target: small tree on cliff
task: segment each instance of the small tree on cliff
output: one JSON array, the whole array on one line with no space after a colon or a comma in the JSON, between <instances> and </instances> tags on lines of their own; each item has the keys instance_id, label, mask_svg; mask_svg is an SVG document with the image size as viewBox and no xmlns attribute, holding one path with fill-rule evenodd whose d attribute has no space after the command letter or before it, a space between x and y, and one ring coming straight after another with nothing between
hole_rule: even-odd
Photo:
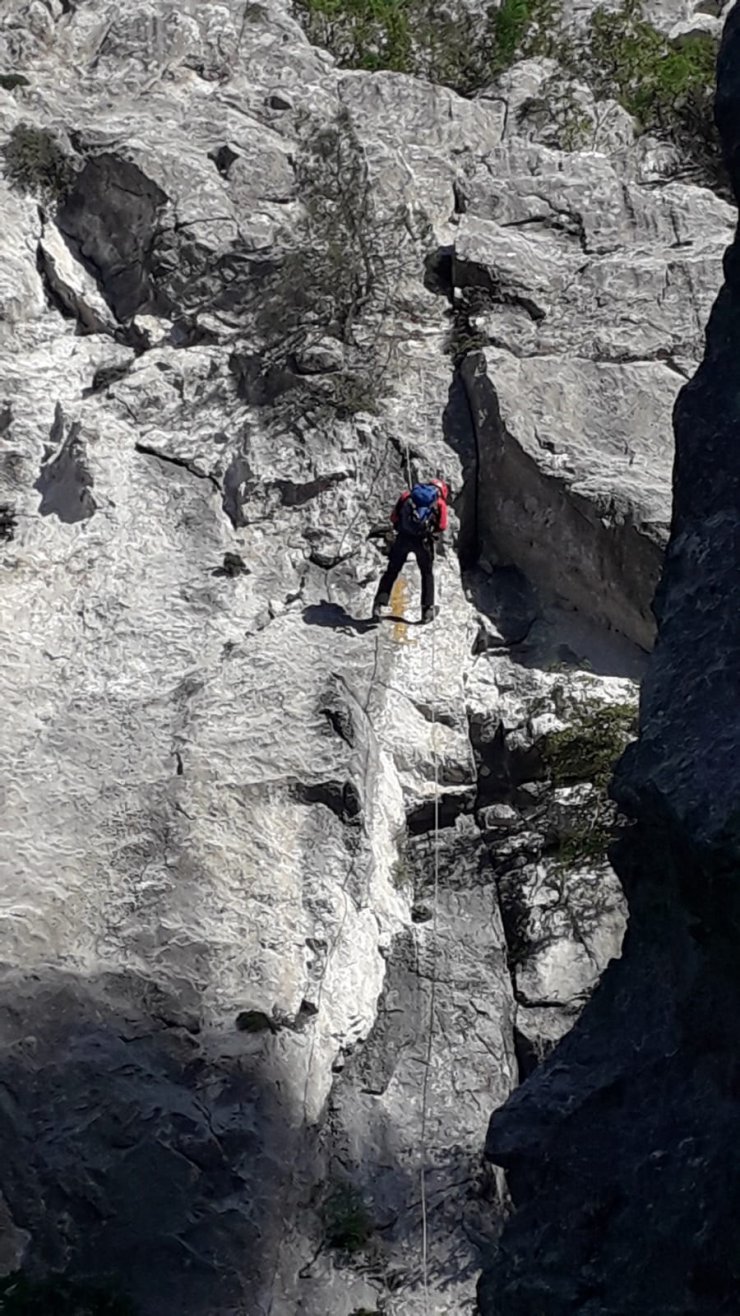
<instances>
[{"instance_id":1,"label":"small tree on cliff","mask_svg":"<svg viewBox=\"0 0 740 1316\"><path fill-rule=\"evenodd\" d=\"M303 121L295 166L302 216L272 277L263 287L256 325L264 344L263 361L273 371L305 359L307 350L329 340L335 348L334 368L317 371L311 386L316 397L348 412L374 408L383 393L392 347L387 330L390 311L403 309L403 282L411 275L418 276L430 228L425 216L412 213L406 204L379 202L364 150L347 111L343 108L331 122L317 124L308 117Z\"/></svg>"}]
</instances>

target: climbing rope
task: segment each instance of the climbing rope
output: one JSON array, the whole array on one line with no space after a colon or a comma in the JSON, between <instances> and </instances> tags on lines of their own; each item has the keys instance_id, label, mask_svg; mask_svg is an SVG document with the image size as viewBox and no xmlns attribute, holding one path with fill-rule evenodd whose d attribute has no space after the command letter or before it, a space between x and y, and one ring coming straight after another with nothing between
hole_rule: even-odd
<instances>
[{"instance_id":1,"label":"climbing rope","mask_svg":"<svg viewBox=\"0 0 740 1316\"><path fill-rule=\"evenodd\" d=\"M432 712L431 723L434 801L433 824L433 888L432 911L429 1016L422 1086L420 1146L420 1192L422 1231L422 1275L425 1316L430 1316L428 1261L429 1246L428 1223L428 1207L426 1181L426 1142L430 1075L433 1055L437 978L436 970L437 948L437 922L439 879L439 771L437 745L437 682L436 659L436 627L432 622L431 635L431 702ZM423 375L420 367L419 373L422 408L425 401Z\"/></svg>"},{"instance_id":2,"label":"climbing rope","mask_svg":"<svg viewBox=\"0 0 740 1316\"><path fill-rule=\"evenodd\" d=\"M429 1017L422 1089L422 1102L420 1148L420 1191L422 1226L422 1270L425 1316L430 1316L428 1273L428 1208L426 1186L426 1134L427 1130L429 1085L433 1053L437 978L436 969L437 947L437 921L439 878L439 778L436 736L437 730L436 707L436 652L435 629L432 625L432 745L434 792L433 859L433 888Z\"/></svg>"}]
</instances>

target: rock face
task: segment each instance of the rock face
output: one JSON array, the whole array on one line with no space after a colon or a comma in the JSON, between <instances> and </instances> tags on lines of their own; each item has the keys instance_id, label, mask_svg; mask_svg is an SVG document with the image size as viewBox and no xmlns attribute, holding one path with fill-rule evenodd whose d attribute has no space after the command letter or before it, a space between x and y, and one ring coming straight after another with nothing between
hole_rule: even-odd
<instances>
[{"instance_id":1,"label":"rock face","mask_svg":"<svg viewBox=\"0 0 740 1316\"><path fill-rule=\"evenodd\" d=\"M737 807L734 783L737 737L737 625L731 599L738 552L734 528L737 404L729 363L738 346L737 250L734 244L725 258L725 282L709 320L704 361L679 396L675 411L676 454L672 532L657 600L658 640L643 687L640 738L623 759L614 790L635 823L614 857L629 898L630 922L621 960L610 967L593 999L557 1053L491 1122L486 1151L496 1165L506 1167L517 1210L481 1285L480 1306L484 1313L587 1312L721 1313L737 1307L738 1251L729 1223L737 1207L736 1135L739 1115L737 1096ZM719 66L717 117L738 191L740 21L735 10L728 19Z\"/></svg>"},{"instance_id":2,"label":"rock face","mask_svg":"<svg viewBox=\"0 0 740 1316\"><path fill-rule=\"evenodd\" d=\"M523 1153L482 1147L491 1110L527 1105L552 1045L574 1046L605 993L580 1013L623 939L626 906L605 849L615 819L604 794L604 769L627 741L652 629L650 604L669 524L669 416L678 388L694 369L735 212L704 189L656 180L622 111L594 151L570 153L543 143L513 112L538 66L513 70L495 95L468 100L409 76L341 71L308 40L282 0L261 4L8 0L0 16L0 58L27 83L1 92L0 481L4 743L0 1110L6 1153L0 1175L0 1272L57 1273L123 1288L141 1316L311 1316L468 1311L509 1204L499 1159L519 1200ZM440 620L419 628L415 572L403 575L381 627L366 621L384 557L373 532L407 481L441 471L454 485L453 529L436 570ZM13 154L24 124L46 160L51 133L67 160L63 178ZM647 732L636 761L659 779ZM659 649L645 701L661 699ZM535 1161L543 1116L526 1124ZM688 517L685 552L703 552ZM604 1043L604 1073L620 1060Z\"/></svg>"}]
</instances>

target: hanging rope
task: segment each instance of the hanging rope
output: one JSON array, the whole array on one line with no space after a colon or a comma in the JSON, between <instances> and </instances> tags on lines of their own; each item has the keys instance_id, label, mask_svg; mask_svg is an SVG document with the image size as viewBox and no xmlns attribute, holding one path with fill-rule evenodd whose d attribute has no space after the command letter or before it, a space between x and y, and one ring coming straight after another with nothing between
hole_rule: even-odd
<instances>
[{"instance_id":1,"label":"hanging rope","mask_svg":"<svg viewBox=\"0 0 740 1316\"><path fill-rule=\"evenodd\" d=\"M430 1078L433 1054L436 1000L437 917L439 880L439 774L437 744L437 721L436 628L433 622L431 640L431 699L432 713L431 724L434 796L433 833L433 889L432 912L429 1016L422 1085L420 1147L420 1192L422 1227L422 1275L425 1316L430 1316L431 1310L429 1303L429 1249L428 1208L426 1184L426 1163L427 1153L426 1140L428 1116ZM426 430L425 393L423 370L419 365L419 387L422 412L422 425Z\"/></svg>"},{"instance_id":2,"label":"hanging rope","mask_svg":"<svg viewBox=\"0 0 740 1316\"><path fill-rule=\"evenodd\" d=\"M437 948L437 923L439 876L439 778L437 744L436 693L436 654L435 631L433 626L432 631L432 746L434 789L433 865L433 907L431 949L429 1018L422 1090L422 1103L420 1149L421 1156L420 1175L420 1190L422 1225L422 1269L425 1316L430 1316L428 1276L428 1212L426 1188L426 1140L429 1085L433 1053L437 978L436 970Z\"/></svg>"}]
</instances>

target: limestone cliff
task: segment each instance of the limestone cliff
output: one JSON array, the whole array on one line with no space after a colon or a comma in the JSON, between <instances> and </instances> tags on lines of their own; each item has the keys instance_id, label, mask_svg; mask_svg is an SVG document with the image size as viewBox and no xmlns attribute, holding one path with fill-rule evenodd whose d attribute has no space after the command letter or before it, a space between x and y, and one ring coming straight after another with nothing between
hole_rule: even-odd
<instances>
[{"instance_id":1,"label":"limestone cliff","mask_svg":"<svg viewBox=\"0 0 740 1316\"><path fill-rule=\"evenodd\" d=\"M703 363L676 400L672 531L656 603L658 638L642 689L640 738L621 760L614 794L634 822L613 858L629 902L629 927L621 959L605 973L600 988L559 1051L491 1122L487 1150L494 1162L507 1168L517 1210L481 1284L480 1310L487 1314L654 1312L690 1316L736 1311L740 1263L733 1222L737 1210L738 1046L737 618L732 602L737 564L737 408L734 360L738 335L737 242L725 253L725 281L709 319ZM734 10L727 22L719 63L717 117L737 193L738 181L740 19Z\"/></svg>"},{"instance_id":2,"label":"limestone cliff","mask_svg":"<svg viewBox=\"0 0 740 1316\"><path fill-rule=\"evenodd\" d=\"M636 690L654 634L650 606L670 525L671 407L696 366L736 214L717 194L666 174L662 144L639 137L619 105L595 117L587 149L567 150L526 111L552 71L545 60L523 60L474 98L405 74L341 69L310 41L286 3L9 0L0 14L0 197L0 565L2 569L2 975L0 979L1 1273L60 1274L122 1290L141 1316L469 1312L504 1217L542 1162L539 1086L562 1071L537 1067L577 1019L625 933L625 898L605 851L616 820L603 792L611 763L633 733ZM454 485L453 531L437 567L440 620L418 629L416 580L410 571L392 600L407 621L366 622L384 556L373 532L407 479L438 471ZM654 724L689 765L704 726L692 685L672 721L649 720L676 662L662 640L645 697L649 726L621 800L663 789L688 827L692 802L649 739ZM715 614L698 607L685 557L711 551L696 522L721 516L734 487L715 466L717 496L700 514L679 503L669 570L688 580L681 607L708 619L686 670L700 670ZM694 463L702 375L682 397L688 435L678 466ZM481 1155L489 1117L516 1092L502 1119L526 1124ZM605 1004L603 990L563 1045L575 1047ZM426 1303L420 1201L421 1168L429 1206ZM517 1291L508 1275L482 1281L485 1293ZM539 1312L528 1292L502 1309ZM622 1055L599 1031L606 1069ZM732 731L729 712L712 738L716 749ZM716 771L727 788L731 742ZM663 586L663 632L675 594Z\"/></svg>"}]
</instances>

